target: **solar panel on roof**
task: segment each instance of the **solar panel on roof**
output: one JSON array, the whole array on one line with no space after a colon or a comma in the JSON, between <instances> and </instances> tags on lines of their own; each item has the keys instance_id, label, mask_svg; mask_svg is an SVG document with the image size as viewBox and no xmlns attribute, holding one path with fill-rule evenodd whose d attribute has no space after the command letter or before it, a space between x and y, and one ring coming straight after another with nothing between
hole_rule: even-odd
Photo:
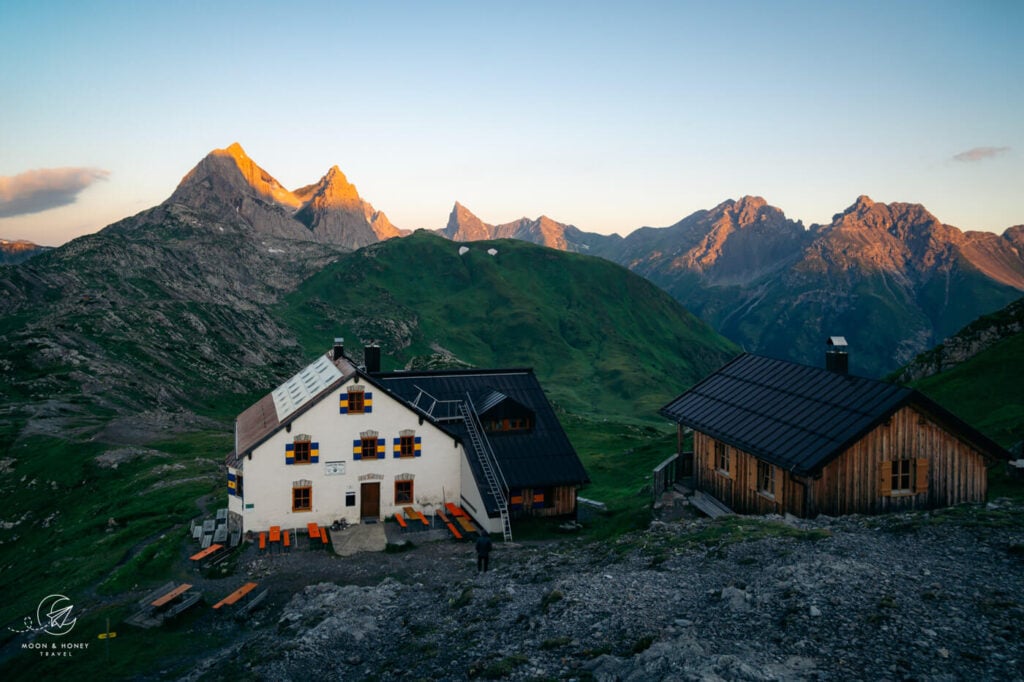
<instances>
[{"instance_id":1,"label":"solar panel on roof","mask_svg":"<svg viewBox=\"0 0 1024 682\"><path fill-rule=\"evenodd\" d=\"M282 421L336 380L342 376L341 372L326 355L319 358L273 391L272 396L278 420Z\"/></svg>"}]
</instances>

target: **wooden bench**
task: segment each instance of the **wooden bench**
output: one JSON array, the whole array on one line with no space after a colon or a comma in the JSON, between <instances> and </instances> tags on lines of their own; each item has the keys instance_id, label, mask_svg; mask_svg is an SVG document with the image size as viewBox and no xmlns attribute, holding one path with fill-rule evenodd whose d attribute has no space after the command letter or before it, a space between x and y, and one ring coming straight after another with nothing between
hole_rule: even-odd
<instances>
[{"instance_id":1,"label":"wooden bench","mask_svg":"<svg viewBox=\"0 0 1024 682\"><path fill-rule=\"evenodd\" d=\"M273 543L280 542L281 538L281 528L278 526L272 526L269 530L269 541Z\"/></svg>"},{"instance_id":2,"label":"wooden bench","mask_svg":"<svg viewBox=\"0 0 1024 682\"><path fill-rule=\"evenodd\" d=\"M447 522L446 525L448 529L455 538L459 540L463 539L463 536L458 530L451 522Z\"/></svg>"},{"instance_id":3,"label":"wooden bench","mask_svg":"<svg viewBox=\"0 0 1024 682\"><path fill-rule=\"evenodd\" d=\"M284 530L282 534L283 540L283 548L290 548L290 534L288 530Z\"/></svg>"},{"instance_id":4,"label":"wooden bench","mask_svg":"<svg viewBox=\"0 0 1024 682\"><path fill-rule=\"evenodd\" d=\"M152 601L150 605L155 608L162 608L175 599L191 589L192 585L184 582L183 584L175 588L163 595Z\"/></svg>"},{"instance_id":5,"label":"wooden bench","mask_svg":"<svg viewBox=\"0 0 1024 682\"><path fill-rule=\"evenodd\" d=\"M461 528L467 533L472 533L477 532L477 529L470 519L466 516L457 516L456 521Z\"/></svg>"},{"instance_id":6,"label":"wooden bench","mask_svg":"<svg viewBox=\"0 0 1024 682\"><path fill-rule=\"evenodd\" d=\"M217 610L226 605L232 605L239 601L243 597L257 587L258 583L252 582L248 582L224 598L213 606L213 609Z\"/></svg>"},{"instance_id":7,"label":"wooden bench","mask_svg":"<svg viewBox=\"0 0 1024 682\"><path fill-rule=\"evenodd\" d=\"M394 516L395 520L403 531L408 529L407 523L404 519L401 514L395 512Z\"/></svg>"},{"instance_id":8,"label":"wooden bench","mask_svg":"<svg viewBox=\"0 0 1024 682\"><path fill-rule=\"evenodd\" d=\"M267 541L266 532L259 532L259 547L260 551L266 551Z\"/></svg>"},{"instance_id":9,"label":"wooden bench","mask_svg":"<svg viewBox=\"0 0 1024 682\"><path fill-rule=\"evenodd\" d=\"M190 557L190 561L197 563L202 561L211 555L214 554L224 548L224 546L219 544L211 544L211 545L195 554Z\"/></svg>"},{"instance_id":10,"label":"wooden bench","mask_svg":"<svg viewBox=\"0 0 1024 682\"><path fill-rule=\"evenodd\" d=\"M171 606L165 613L165 618L169 619L176 616L195 605L202 599L202 594L199 592L188 592L181 601Z\"/></svg>"},{"instance_id":11,"label":"wooden bench","mask_svg":"<svg viewBox=\"0 0 1024 682\"><path fill-rule=\"evenodd\" d=\"M307 526L307 531L310 539L318 539L320 534L320 530L318 525L314 523L308 523Z\"/></svg>"},{"instance_id":12,"label":"wooden bench","mask_svg":"<svg viewBox=\"0 0 1024 682\"><path fill-rule=\"evenodd\" d=\"M251 611L267 597L269 589L265 589L254 595L244 603L239 606L235 611L235 619L241 621L245 619Z\"/></svg>"},{"instance_id":13,"label":"wooden bench","mask_svg":"<svg viewBox=\"0 0 1024 682\"><path fill-rule=\"evenodd\" d=\"M451 503L445 503L445 507L453 517L460 517L467 516L466 512L458 506Z\"/></svg>"},{"instance_id":14,"label":"wooden bench","mask_svg":"<svg viewBox=\"0 0 1024 682\"><path fill-rule=\"evenodd\" d=\"M320 529L319 534L323 545L326 547L329 545L330 540L328 530L326 526L325 526Z\"/></svg>"}]
</instances>

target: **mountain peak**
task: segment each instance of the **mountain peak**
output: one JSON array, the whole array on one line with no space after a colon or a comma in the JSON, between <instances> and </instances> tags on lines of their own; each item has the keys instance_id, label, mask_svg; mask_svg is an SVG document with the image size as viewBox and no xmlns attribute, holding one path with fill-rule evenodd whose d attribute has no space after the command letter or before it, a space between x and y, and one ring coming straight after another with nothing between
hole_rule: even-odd
<instances>
[{"instance_id":1,"label":"mountain peak","mask_svg":"<svg viewBox=\"0 0 1024 682\"><path fill-rule=\"evenodd\" d=\"M323 198L325 204L336 205L357 203L361 200L355 186L350 183L345 175L335 164L328 171L320 181L317 195Z\"/></svg>"}]
</instances>

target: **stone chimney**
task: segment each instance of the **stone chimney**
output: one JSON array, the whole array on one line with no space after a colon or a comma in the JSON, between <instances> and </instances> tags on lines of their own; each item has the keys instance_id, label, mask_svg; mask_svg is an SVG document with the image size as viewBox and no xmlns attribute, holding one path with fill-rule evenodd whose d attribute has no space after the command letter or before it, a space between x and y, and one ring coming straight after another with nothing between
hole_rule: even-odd
<instances>
[{"instance_id":1,"label":"stone chimney","mask_svg":"<svg viewBox=\"0 0 1024 682\"><path fill-rule=\"evenodd\" d=\"M344 341L343 337L335 337L332 354L332 359L336 361L340 359L344 356Z\"/></svg>"},{"instance_id":2,"label":"stone chimney","mask_svg":"<svg viewBox=\"0 0 1024 682\"><path fill-rule=\"evenodd\" d=\"M849 367L848 362L848 345L846 339L841 336L832 336L827 339L827 347L825 357L825 366L827 370L840 374L848 374Z\"/></svg>"}]
</instances>

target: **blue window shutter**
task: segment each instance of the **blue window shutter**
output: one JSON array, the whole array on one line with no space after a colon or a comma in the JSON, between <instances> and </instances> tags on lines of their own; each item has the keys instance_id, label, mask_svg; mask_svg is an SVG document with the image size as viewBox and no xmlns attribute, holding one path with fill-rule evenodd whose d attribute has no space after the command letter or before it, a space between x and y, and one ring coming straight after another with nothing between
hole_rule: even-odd
<instances>
[{"instance_id":1,"label":"blue window shutter","mask_svg":"<svg viewBox=\"0 0 1024 682\"><path fill-rule=\"evenodd\" d=\"M372 398L373 396L372 392L364 392L364 413L372 413Z\"/></svg>"},{"instance_id":2,"label":"blue window shutter","mask_svg":"<svg viewBox=\"0 0 1024 682\"><path fill-rule=\"evenodd\" d=\"M414 454L417 458L421 456L421 437L416 435L414 442Z\"/></svg>"},{"instance_id":3,"label":"blue window shutter","mask_svg":"<svg viewBox=\"0 0 1024 682\"><path fill-rule=\"evenodd\" d=\"M385 438L378 438L377 445L377 459L386 459L386 442Z\"/></svg>"},{"instance_id":4,"label":"blue window shutter","mask_svg":"<svg viewBox=\"0 0 1024 682\"><path fill-rule=\"evenodd\" d=\"M401 438L396 436L393 440L393 458L401 458Z\"/></svg>"},{"instance_id":5,"label":"blue window shutter","mask_svg":"<svg viewBox=\"0 0 1024 682\"><path fill-rule=\"evenodd\" d=\"M339 408L340 414L348 414L348 396L347 392L340 394L339 403Z\"/></svg>"},{"instance_id":6,"label":"blue window shutter","mask_svg":"<svg viewBox=\"0 0 1024 682\"><path fill-rule=\"evenodd\" d=\"M290 443L285 445L285 463L288 465L294 464L294 444Z\"/></svg>"},{"instance_id":7,"label":"blue window shutter","mask_svg":"<svg viewBox=\"0 0 1024 682\"><path fill-rule=\"evenodd\" d=\"M355 439L353 442L353 460L362 460L362 443L361 439Z\"/></svg>"},{"instance_id":8,"label":"blue window shutter","mask_svg":"<svg viewBox=\"0 0 1024 682\"><path fill-rule=\"evenodd\" d=\"M236 482L236 475L231 472L227 472L227 480L228 494L233 496L237 495Z\"/></svg>"},{"instance_id":9,"label":"blue window shutter","mask_svg":"<svg viewBox=\"0 0 1024 682\"><path fill-rule=\"evenodd\" d=\"M310 446L310 463L318 463L319 459L319 442L312 442Z\"/></svg>"}]
</instances>

